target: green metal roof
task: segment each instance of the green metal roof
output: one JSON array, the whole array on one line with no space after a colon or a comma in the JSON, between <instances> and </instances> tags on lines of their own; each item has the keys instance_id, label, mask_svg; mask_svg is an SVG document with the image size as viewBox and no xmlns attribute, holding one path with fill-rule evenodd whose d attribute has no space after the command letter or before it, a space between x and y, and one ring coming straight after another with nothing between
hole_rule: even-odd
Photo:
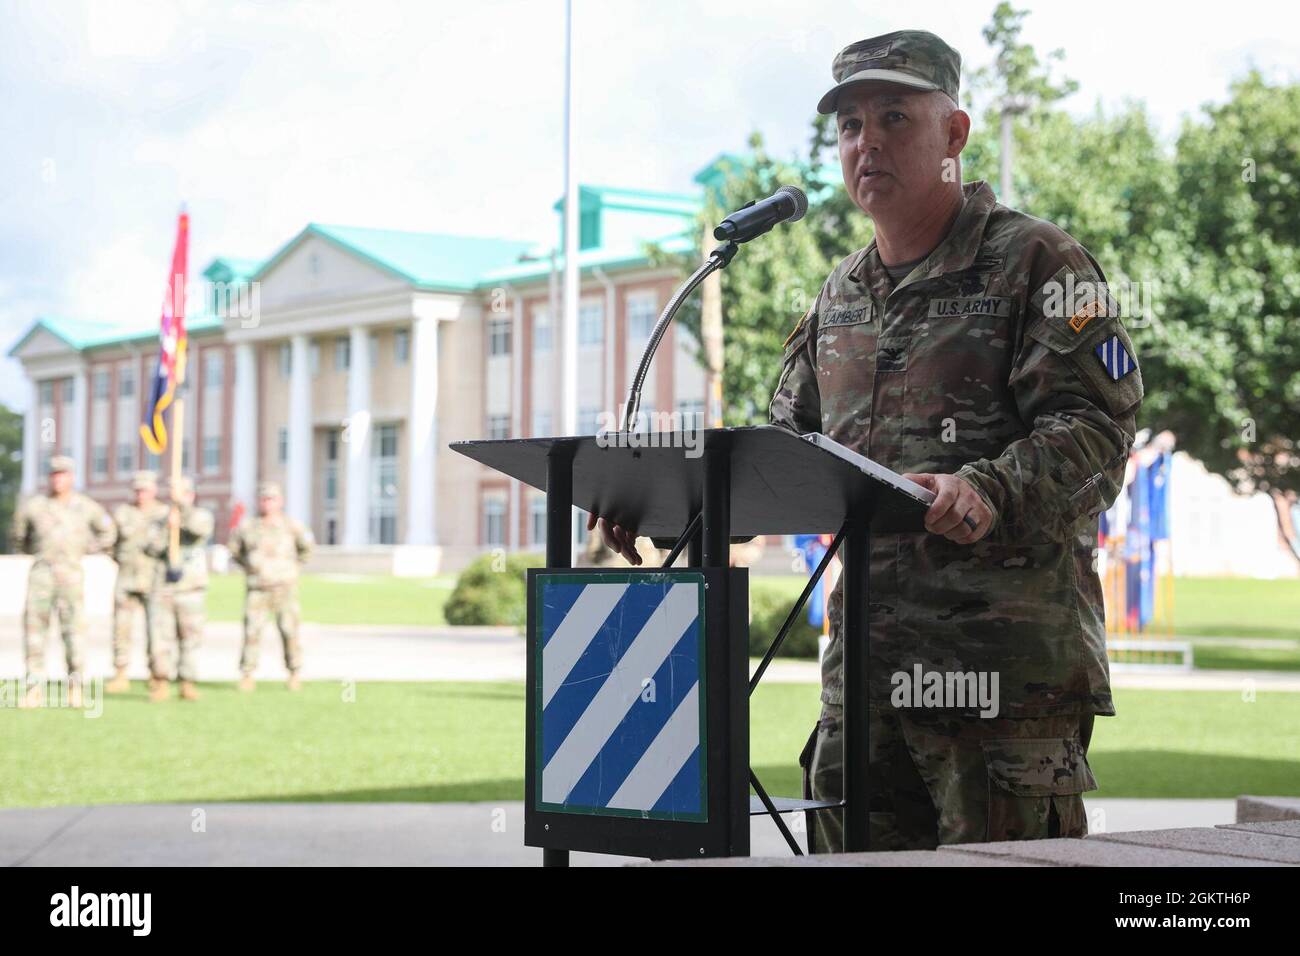
<instances>
[{"instance_id":1,"label":"green metal roof","mask_svg":"<svg viewBox=\"0 0 1300 956\"><path fill-rule=\"evenodd\" d=\"M78 351L158 338L160 332L159 319L125 325L62 317L44 316L38 317L29 329L7 353L12 357L40 330L45 330ZM186 318L186 328L188 333L199 333L222 327L222 320L214 314L205 312Z\"/></svg>"},{"instance_id":2,"label":"green metal roof","mask_svg":"<svg viewBox=\"0 0 1300 956\"><path fill-rule=\"evenodd\" d=\"M535 242L509 239L473 237L311 223L249 277L255 280L269 272L287 253L309 235L320 236L421 288L454 291L471 291L477 287L480 278L486 271L510 265L535 246Z\"/></svg>"}]
</instances>

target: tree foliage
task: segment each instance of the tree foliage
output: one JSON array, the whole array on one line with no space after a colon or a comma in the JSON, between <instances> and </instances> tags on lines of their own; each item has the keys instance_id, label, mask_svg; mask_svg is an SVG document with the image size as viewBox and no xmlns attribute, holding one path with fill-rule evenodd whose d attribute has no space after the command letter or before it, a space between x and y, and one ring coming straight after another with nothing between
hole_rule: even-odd
<instances>
[{"instance_id":1,"label":"tree foliage","mask_svg":"<svg viewBox=\"0 0 1300 956\"><path fill-rule=\"evenodd\" d=\"M1100 109L1078 118L1060 108L1077 84L1051 75L1060 50L1041 58L1020 36L1025 13L1001 2L984 34L996 53L992 65L968 77L968 106L978 117L963 157L963 177L998 182L998 120L1003 103L1016 103L1014 183L1017 208L1060 225L1093 252L1125 306L1147 389L1139 426L1175 432L1180 446L1246 490L1300 490L1296 440L1300 431L1300 85L1271 85L1253 71L1232 85L1227 101L1186 122L1175 143L1166 143L1140 101L1130 101L1109 116ZM788 182L803 186L812 200L807 217L744 247L722 277L725 342L724 400L727 424L761 422L779 371L782 342L836 263L871 240L871 223L854 205L841 184L834 123L819 115L813 119L807 158L778 161L768 155L757 133L711 196L699 222L701 236L727 212ZM698 331L698 311L685 313L684 326ZM693 267L706 247L681 262Z\"/></svg>"}]
</instances>

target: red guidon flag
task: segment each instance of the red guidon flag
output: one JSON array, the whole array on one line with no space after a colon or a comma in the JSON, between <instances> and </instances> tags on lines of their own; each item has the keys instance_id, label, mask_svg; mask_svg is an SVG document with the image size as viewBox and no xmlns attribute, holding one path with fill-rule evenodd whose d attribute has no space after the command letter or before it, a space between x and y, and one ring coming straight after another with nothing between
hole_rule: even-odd
<instances>
[{"instance_id":1,"label":"red guidon flag","mask_svg":"<svg viewBox=\"0 0 1300 956\"><path fill-rule=\"evenodd\" d=\"M172 402L177 388L184 382L187 340L184 323L185 295L187 278L188 214L183 212L179 215L178 228L171 269L163 302L161 318L159 359L140 433L147 448L155 455L160 455L166 450L168 438L163 415Z\"/></svg>"}]
</instances>

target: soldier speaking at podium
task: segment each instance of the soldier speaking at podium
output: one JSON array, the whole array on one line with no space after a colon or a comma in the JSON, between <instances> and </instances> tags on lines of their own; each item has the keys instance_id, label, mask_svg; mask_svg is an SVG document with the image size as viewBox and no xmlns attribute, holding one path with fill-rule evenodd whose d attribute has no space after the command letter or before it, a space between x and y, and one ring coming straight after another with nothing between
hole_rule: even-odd
<instances>
[{"instance_id":1,"label":"soldier speaking at podium","mask_svg":"<svg viewBox=\"0 0 1300 956\"><path fill-rule=\"evenodd\" d=\"M1143 390L1133 348L1096 260L1062 229L999 204L985 182L961 183L960 159L972 121L958 106L960 56L936 35L904 30L850 44L832 61L834 83L817 108L836 117L842 172L850 197L874 223L875 241L838 264L787 341L769 419L797 433L819 432L935 491L922 534L876 534L871 541L869 601L871 672L869 733L871 850L916 849L954 843L1085 835L1082 794L1097 787L1085 757L1095 715L1112 715L1100 584L1092 563L1099 515L1118 493ZM802 760L812 797L834 801L842 795L841 591L831 601L832 640L823 663L822 714ZM997 691L989 707L956 706L940 693L922 699L906 686L920 676L930 686L952 687L968 674ZM842 848L841 812L819 813L809 841L820 852Z\"/></svg>"}]
</instances>

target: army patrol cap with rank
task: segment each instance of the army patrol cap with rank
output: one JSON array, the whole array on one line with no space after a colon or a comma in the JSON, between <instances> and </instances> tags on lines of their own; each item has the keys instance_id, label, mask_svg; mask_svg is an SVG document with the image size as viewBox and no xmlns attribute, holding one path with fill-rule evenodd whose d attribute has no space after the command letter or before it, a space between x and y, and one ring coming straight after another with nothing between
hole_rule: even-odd
<instances>
[{"instance_id":1,"label":"army patrol cap with rank","mask_svg":"<svg viewBox=\"0 0 1300 956\"><path fill-rule=\"evenodd\" d=\"M259 498L275 498L282 497L280 487L278 483L271 481L265 481L258 484L257 492Z\"/></svg>"},{"instance_id":2,"label":"army patrol cap with rank","mask_svg":"<svg viewBox=\"0 0 1300 956\"><path fill-rule=\"evenodd\" d=\"M49 462L49 473L70 472L74 471L74 463L71 457L60 455L52 457Z\"/></svg>"},{"instance_id":3,"label":"army patrol cap with rank","mask_svg":"<svg viewBox=\"0 0 1300 956\"><path fill-rule=\"evenodd\" d=\"M937 36L926 31L904 30L858 41L846 47L837 54L832 63L832 74L836 84L818 101L817 110L822 114L835 113L838 94L847 87L869 81L892 83L919 90L942 91L958 104L961 59L959 54Z\"/></svg>"},{"instance_id":4,"label":"army patrol cap with rank","mask_svg":"<svg viewBox=\"0 0 1300 956\"><path fill-rule=\"evenodd\" d=\"M157 475L151 471L144 470L135 472L132 482L132 490L157 489Z\"/></svg>"}]
</instances>

